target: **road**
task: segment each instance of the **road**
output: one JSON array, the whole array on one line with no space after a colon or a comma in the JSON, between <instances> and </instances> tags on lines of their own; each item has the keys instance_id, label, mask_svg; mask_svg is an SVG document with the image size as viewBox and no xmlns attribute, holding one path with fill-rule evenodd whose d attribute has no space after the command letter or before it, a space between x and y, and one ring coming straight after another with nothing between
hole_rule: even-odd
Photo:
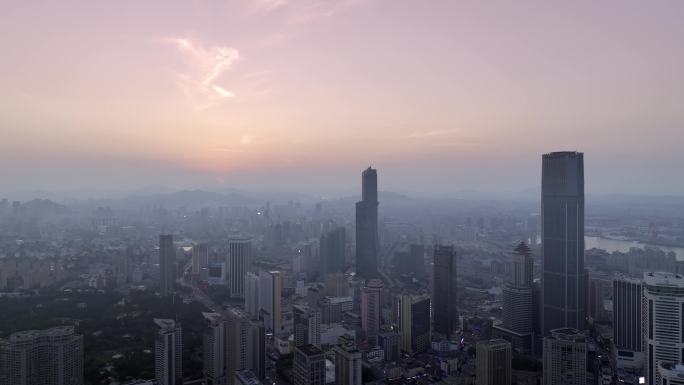
<instances>
[{"instance_id":1,"label":"road","mask_svg":"<svg viewBox=\"0 0 684 385\"><path fill-rule=\"evenodd\" d=\"M185 281L184 277L189 275L191 266L191 261L186 264L183 270L184 274L178 279L177 278L177 283L182 286L191 289L195 300L201 303L212 312L216 312L221 310L221 306L218 305L198 287L196 283L190 282Z\"/></svg>"}]
</instances>

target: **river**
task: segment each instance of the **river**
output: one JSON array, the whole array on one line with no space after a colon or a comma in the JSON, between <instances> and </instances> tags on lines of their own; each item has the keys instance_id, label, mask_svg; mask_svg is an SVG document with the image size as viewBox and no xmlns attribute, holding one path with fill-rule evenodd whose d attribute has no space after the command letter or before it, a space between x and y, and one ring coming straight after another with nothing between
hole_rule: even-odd
<instances>
[{"instance_id":1,"label":"river","mask_svg":"<svg viewBox=\"0 0 684 385\"><path fill-rule=\"evenodd\" d=\"M635 247L638 248L643 248L646 246L659 248L665 251L671 251L675 253L678 260L684 260L684 248L680 247L673 247L650 244L642 243L637 241L606 238L590 236L585 236L585 249L597 248L611 252L615 251L626 252L631 248Z\"/></svg>"},{"instance_id":2,"label":"river","mask_svg":"<svg viewBox=\"0 0 684 385\"><path fill-rule=\"evenodd\" d=\"M608 238L592 236L585 236L585 249L590 249L595 248L602 249L608 252L612 252L616 251L623 252L627 252L632 248L645 248L646 246L659 248L667 252L671 251L675 253L677 260L684 260L684 247L672 247L652 244L642 243L637 241ZM541 238L538 234L536 241L537 244L541 242Z\"/></svg>"}]
</instances>

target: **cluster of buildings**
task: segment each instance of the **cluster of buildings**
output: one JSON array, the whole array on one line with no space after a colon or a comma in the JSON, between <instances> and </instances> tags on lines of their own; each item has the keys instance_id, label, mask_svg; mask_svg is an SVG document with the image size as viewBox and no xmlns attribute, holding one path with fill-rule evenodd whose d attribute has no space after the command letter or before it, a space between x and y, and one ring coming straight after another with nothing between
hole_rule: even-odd
<instances>
[{"instance_id":1,"label":"cluster of buildings","mask_svg":"<svg viewBox=\"0 0 684 385\"><path fill-rule=\"evenodd\" d=\"M204 375L209 384L255 383L285 380L296 385L353 384L399 380L404 382L469 380L481 384L509 384L517 380L512 367L513 355L541 360L543 371L536 378L546 384L611 384L617 381L657 385L681 383L684 372L684 278L676 273L645 273L643 279L614 277L608 286L591 277L584 263L584 197L583 154L574 152L545 153L542 166L541 268L536 278L533 251L522 241L512 252L508 278L502 288L501 319L490 320L459 314L459 301L456 250L451 246L433 246L429 286L399 284L379 262L377 171L369 168L362 173L362 200L356 203L355 274L348 275L345 253L345 228L335 228L322 235L315 251L311 245L303 245L288 272L254 267L251 240L244 239L230 240L226 260L218 262L232 297L244 299L244 307L203 314L208 323L204 338ZM423 278L425 247L415 244L394 259L397 273ZM171 291L177 269L165 269L164 258L175 261L172 241L164 236L160 240L160 285L162 294ZM192 273L205 281L211 278L211 259L205 245L192 250ZM279 371L266 371L267 361L291 357L291 366ZM613 337L606 344L596 324L612 322ZM292 292L285 293L284 274L301 278ZM157 360L165 368L157 372L169 373L174 361L165 355ZM612 297L612 312L601 312L605 291ZM320 283L310 282L308 271L314 261ZM474 358L467 353L467 346L473 346ZM362 379L363 367L370 375Z\"/></svg>"},{"instance_id":2,"label":"cluster of buildings","mask_svg":"<svg viewBox=\"0 0 684 385\"><path fill-rule=\"evenodd\" d=\"M225 286L233 302L228 306L218 306L205 313L202 345L203 377L205 384L218 385L281 383L304 385L385 383L506 385L514 383L542 383L546 385L625 384L671 385L684 384L684 277L676 272L645 272L642 276L596 275L585 266L584 223L584 155L577 152L555 152L542 156L541 248L535 264L535 252L526 242L517 242L505 267L492 263L492 270L505 271L507 278L501 284L501 305L489 314L478 315L469 304L489 295L463 285L475 278L459 276L458 247L441 245L435 237L432 246L425 247L423 239L380 241L377 171L370 167L362 172L362 195L355 207L354 253L349 252L346 227L328 223L318 240L299 242L303 229L287 223L269 227L262 239L230 238L224 253L213 253L209 245L201 243L192 248L188 271L194 294L200 284ZM17 333L0 343L2 361L0 379L31 376L35 365L44 365L48 383L82 384L83 340L67 327L46 330ZM155 384L175 385L183 382L183 341L181 324L171 319L155 319ZM173 295L182 272L172 235L159 236L159 295ZM260 250L281 250L285 238L298 240L290 264L255 259ZM515 358L540 365L513 364ZM44 344L55 347L44 357ZM382 254L395 256L392 265Z\"/></svg>"}]
</instances>

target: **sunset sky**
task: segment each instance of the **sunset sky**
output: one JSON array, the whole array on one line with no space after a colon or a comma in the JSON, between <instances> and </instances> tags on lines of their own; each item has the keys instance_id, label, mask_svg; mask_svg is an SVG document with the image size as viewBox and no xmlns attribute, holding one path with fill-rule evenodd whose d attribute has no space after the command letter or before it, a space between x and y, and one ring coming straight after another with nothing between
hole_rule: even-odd
<instances>
[{"instance_id":1,"label":"sunset sky","mask_svg":"<svg viewBox=\"0 0 684 385\"><path fill-rule=\"evenodd\" d=\"M542 153L557 150L584 151L587 192L684 194L684 1L445 1L363 0L69 1L6 1L0 7L0 191L15 189L137 188L154 184L179 188L279 188L309 192L358 191L361 171L370 164L378 168L380 190L439 193L462 190L507 191L538 187Z\"/></svg>"}]
</instances>

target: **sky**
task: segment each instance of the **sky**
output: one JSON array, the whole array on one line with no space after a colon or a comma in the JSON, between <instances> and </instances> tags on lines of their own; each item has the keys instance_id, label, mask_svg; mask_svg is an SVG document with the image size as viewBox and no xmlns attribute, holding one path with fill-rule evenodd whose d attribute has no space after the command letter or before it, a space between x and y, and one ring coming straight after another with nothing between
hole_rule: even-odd
<instances>
[{"instance_id":1,"label":"sky","mask_svg":"<svg viewBox=\"0 0 684 385\"><path fill-rule=\"evenodd\" d=\"M542 153L560 150L584 151L587 192L638 194L684 194L684 1L461 1L351 0L81 1L67 0L48 2L2 2L0 14L0 189L133 189L148 186L184 188L278 188L312 193L359 190L361 171L370 165L378 169L380 189L434 194L465 190L506 192L539 187Z\"/></svg>"}]
</instances>

